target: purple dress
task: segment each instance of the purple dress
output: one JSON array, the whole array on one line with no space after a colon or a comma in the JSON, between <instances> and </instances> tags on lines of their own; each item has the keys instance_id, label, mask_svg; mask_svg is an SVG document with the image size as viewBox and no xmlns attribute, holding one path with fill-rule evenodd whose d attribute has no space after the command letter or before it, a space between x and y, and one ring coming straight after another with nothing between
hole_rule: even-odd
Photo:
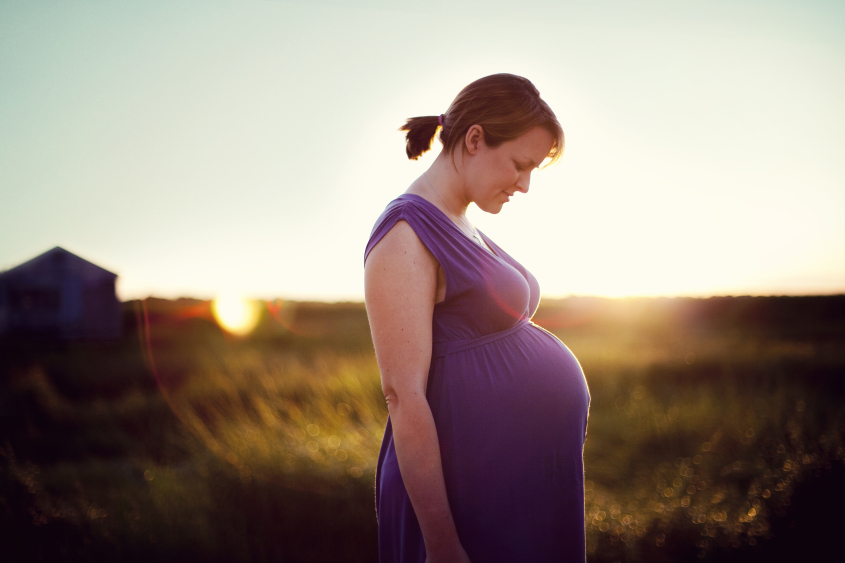
<instances>
[{"instance_id":1,"label":"purple dress","mask_svg":"<svg viewBox=\"0 0 845 563\"><path fill-rule=\"evenodd\" d=\"M389 204L374 226L364 257L398 221L405 220L442 266L446 280L446 300L434 306L432 359L428 377L427 396L437 429L448 500L461 542L472 563L585 562L583 451L590 397L580 363L560 340L530 321L539 303L539 286L534 276L482 234L494 254L471 240L435 206L418 195L404 194ZM400 474L395 451L391 423L388 419L376 471L376 496L380 563L424 563L426 555L422 534Z\"/></svg>"}]
</instances>

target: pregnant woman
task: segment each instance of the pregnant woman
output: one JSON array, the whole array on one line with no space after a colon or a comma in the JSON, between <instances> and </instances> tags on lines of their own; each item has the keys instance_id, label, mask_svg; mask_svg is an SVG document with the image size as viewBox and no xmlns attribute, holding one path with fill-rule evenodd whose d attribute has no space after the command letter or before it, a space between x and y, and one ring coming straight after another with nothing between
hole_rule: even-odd
<instances>
[{"instance_id":1,"label":"pregnant woman","mask_svg":"<svg viewBox=\"0 0 845 563\"><path fill-rule=\"evenodd\" d=\"M377 467L376 497L381 563L435 562L512 563L575 562L585 560L583 450L590 397L580 364L562 342L530 321L539 303L539 286L533 275L470 223L465 214L469 203L496 215L516 192L528 193L531 170L561 157L565 142L560 123L531 82L519 76L499 74L477 80L463 89L443 115L409 119L402 129L407 132L406 154L413 160L429 149L438 130L443 149L430 168L386 208L376 223L365 251L365 289L367 309L389 414ZM554 241L539 239L535 242L549 248L549 260L564 260Z\"/></svg>"}]
</instances>

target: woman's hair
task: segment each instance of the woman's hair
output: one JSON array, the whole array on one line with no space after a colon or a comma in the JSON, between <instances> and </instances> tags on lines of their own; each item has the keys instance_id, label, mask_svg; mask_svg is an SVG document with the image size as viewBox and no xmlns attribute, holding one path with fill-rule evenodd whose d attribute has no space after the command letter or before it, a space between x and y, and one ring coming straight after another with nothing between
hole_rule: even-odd
<instances>
[{"instance_id":1,"label":"woman's hair","mask_svg":"<svg viewBox=\"0 0 845 563\"><path fill-rule=\"evenodd\" d=\"M505 73L488 76L477 80L465 87L455 98L442 118L442 129L437 116L412 117L399 129L406 132L406 153L409 159L416 160L430 148L437 131L441 127L440 138L446 152L450 153L462 141L471 125L481 125L487 146L496 147L525 133L537 126L545 127L555 139L547 157L551 164L561 157L565 145L563 129L548 104L542 100L536 87L526 78Z\"/></svg>"}]
</instances>

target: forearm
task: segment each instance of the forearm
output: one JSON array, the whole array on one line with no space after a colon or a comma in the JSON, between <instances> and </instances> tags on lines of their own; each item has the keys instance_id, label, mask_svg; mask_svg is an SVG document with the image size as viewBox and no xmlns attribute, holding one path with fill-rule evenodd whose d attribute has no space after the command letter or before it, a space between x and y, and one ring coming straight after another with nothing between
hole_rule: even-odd
<instances>
[{"instance_id":1,"label":"forearm","mask_svg":"<svg viewBox=\"0 0 845 563\"><path fill-rule=\"evenodd\" d=\"M428 402L422 393L416 392L389 402L389 407L395 448L402 478L418 520L428 553L451 549L459 544L447 497L435 424Z\"/></svg>"}]
</instances>

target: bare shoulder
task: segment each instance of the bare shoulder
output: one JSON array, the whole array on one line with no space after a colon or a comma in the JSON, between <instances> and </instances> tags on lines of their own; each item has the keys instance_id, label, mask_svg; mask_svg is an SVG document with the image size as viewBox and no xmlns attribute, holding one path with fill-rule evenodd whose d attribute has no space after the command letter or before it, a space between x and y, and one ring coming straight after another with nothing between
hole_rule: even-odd
<instances>
[{"instance_id":1,"label":"bare shoulder","mask_svg":"<svg viewBox=\"0 0 845 563\"><path fill-rule=\"evenodd\" d=\"M437 268L438 264L436 259L419 238L409 224L404 220L399 220L382 238L369 253L364 266L368 270L376 269L380 270L389 269L394 269L398 266L417 268Z\"/></svg>"},{"instance_id":2,"label":"bare shoulder","mask_svg":"<svg viewBox=\"0 0 845 563\"><path fill-rule=\"evenodd\" d=\"M391 332L398 329L407 330L407 323L431 330L431 319L437 287L438 262L417 236L407 221L398 221L370 252L365 264L365 299L372 329L375 337L377 349L382 331Z\"/></svg>"}]
</instances>

